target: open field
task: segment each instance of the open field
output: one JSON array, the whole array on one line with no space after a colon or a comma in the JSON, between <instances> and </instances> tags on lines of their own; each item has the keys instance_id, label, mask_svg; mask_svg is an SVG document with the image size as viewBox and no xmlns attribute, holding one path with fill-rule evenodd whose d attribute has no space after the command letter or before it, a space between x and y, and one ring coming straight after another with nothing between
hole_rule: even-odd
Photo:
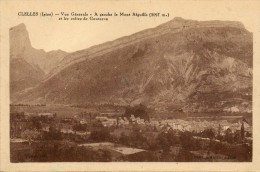
<instances>
[{"instance_id":1,"label":"open field","mask_svg":"<svg viewBox=\"0 0 260 172\"><path fill-rule=\"evenodd\" d=\"M10 106L10 113L15 112L36 113L40 113L47 112L56 113L58 118L60 118L73 117L73 116L83 112L101 112L103 108L97 107L74 107L63 105L48 105L44 106ZM149 114L151 118L160 119L170 119L179 118L184 119L182 118L193 119L205 119L209 120L214 119L227 119L244 118L252 120L252 114L250 113L233 113L227 112L197 113L192 113L172 112L167 112L169 113L163 112L164 113L156 112L151 112L153 113Z\"/></svg>"},{"instance_id":2,"label":"open field","mask_svg":"<svg viewBox=\"0 0 260 172\"><path fill-rule=\"evenodd\" d=\"M77 114L82 112L91 111L95 111L94 109L90 108L83 108L73 107L61 105L47 105L45 106L11 106L10 108L10 112L18 112L35 113L40 113L47 112L56 113L58 118L61 118L72 117Z\"/></svg>"},{"instance_id":3,"label":"open field","mask_svg":"<svg viewBox=\"0 0 260 172\"><path fill-rule=\"evenodd\" d=\"M141 149L129 147L124 146L115 144L114 143L106 142L100 142L98 143L91 143L79 144L79 146L82 146L91 147L95 149L106 149L113 150L120 153L124 155L128 155L144 151L146 150L142 149Z\"/></svg>"}]
</instances>

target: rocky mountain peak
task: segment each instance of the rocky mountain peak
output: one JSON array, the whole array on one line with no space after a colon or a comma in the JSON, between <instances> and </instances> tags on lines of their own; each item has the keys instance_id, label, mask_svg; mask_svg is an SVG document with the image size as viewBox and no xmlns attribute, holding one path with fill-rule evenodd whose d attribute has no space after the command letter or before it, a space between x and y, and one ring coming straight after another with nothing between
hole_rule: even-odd
<instances>
[{"instance_id":1,"label":"rocky mountain peak","mask_svg":"<svg viewBox=\"0 0 260 172\"><path fill-rule=\"evenodd\" d=\"M28 32L24 23L22 23L18 25L11 28L10 28L9 32L10 42L10 57L13 59L22 58L26 61L31 65L38 67L46 74L50 72L51 70L57 66L57 65L68 53L64 51L60 50L55 50L48 52L47 52L42 49L35 49L31 44L31 43Z\"/></svg>"},{"instance_id":2,"label":"rocky mountain peak","mask_svg":"<svg viewBox=\"0 0 260 172\"><path fill-rule=\"evenodd\" d=\"M21 58L27 49L33 48L31 47L31 43L30 41L28 32L24 23L22 23L18 25L11 28L10 28L9 32L10 40L10 48L11 58Z\"/></svg>"}]
</instances>

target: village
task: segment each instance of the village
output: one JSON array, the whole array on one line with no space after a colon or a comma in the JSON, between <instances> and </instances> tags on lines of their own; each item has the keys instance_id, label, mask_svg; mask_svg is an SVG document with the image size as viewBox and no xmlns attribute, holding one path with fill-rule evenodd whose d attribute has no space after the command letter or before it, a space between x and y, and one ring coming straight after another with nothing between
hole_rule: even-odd
<instances>
[{"instance_id":1,"label":"village","mask_svg":"<svg viewBox=\"0 0 260 172\"><path fill-rule=\"evenodd\" d=\"M71 117L60 117L55 113L43 112L45 113L33 113L17 112L11 114L10 118L11 130L11 145L28 144L33 145L38 142L53 141L76 143L77 147L85 147L88 149L97 151L104 150L109 150L110 161L123 161L126 156L128 161L130 155L139 157L140 153L152 153L156 158L150 161L161 160L165 153L171 153L168 157L173 161L177 161L185 149L187 155L191 155L195 159L213 160L221 159L218 161L230 159L236 161L238 160L233 156L217 153L213 150L216 145L226 147L246 147L248 153L252 145L252 124L242 116L223 116L217 119L201 117L174 118L170 119L161 119L151 118L147 120L133 114L124 117L124 114L116 112L85 112L77 114Z\"/></svg>"},{"instance_id":2,"label":"village","mask_svg":"<svg viewBox=\"0 0 260 172\"><path fill-rule=\"evenodd\" d=\"M219 132L218 134L223 135L228 131L234 133L241 130L243 124L245 135L250 136L252 135L252 126L245 120L240 116L231 116L231 118L214 120L205 118L191 118L191 117L184 119L156 119L152 118L148 121L139 117L136 117L132 114L130 118L118 116L119 117L108 117L106 113L95 114L91 117L91 113L83 113L70 118L63 118L59 120L59 124L56 123L56 128L60 130L61 133L73 133L78 134L81 132L74 132L73 125L78 124L79 126L90 125L99 122L104 127L110 128L113 127L117 129L131 129L135 126L138 126L141 130L146 131L156 131L165 132L169 130L177 130L183 132L187 131L195 133L201 132L207 129L213 129L216 133ZM55 113L40 113L36 114L28 113L12 113L11 117L11 133L18 133L18 130L22 130L29 126L28 124L32 123L32 120L38 119L42 126L41 130L45 131L49 131L51 124L44 123L44 121L53 121L57 118ZM12 117L16 115L21 117L14 120ZM14 137L18 134L14 134L12 136ZM249 139L252 137L248 137Z\"/></svg>"}]
</instances>

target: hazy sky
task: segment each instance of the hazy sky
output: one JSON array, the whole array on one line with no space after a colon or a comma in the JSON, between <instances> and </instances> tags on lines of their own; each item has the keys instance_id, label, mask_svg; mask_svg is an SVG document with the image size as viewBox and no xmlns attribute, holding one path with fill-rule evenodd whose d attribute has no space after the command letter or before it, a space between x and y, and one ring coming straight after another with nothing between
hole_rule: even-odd
<instances>
[{"instance_id":1,"label":"hazy sky","mask_svg":"<svg viewBox=\"0 0 260 172\"><path fill-rule=\"evenodd\" d=\"M43 49L47 51L58 49L70 52L87 48L93 45L99 44L108 41L140 31L144 29L154 27L170 20L176 17L181 17L186 19L203 20L230 20L241 21L249 31L254 31L256 22L259 22L259 15L258 6L260 1L256 0L246 1L242 0L228 1L220 0L216 1L204 0L197 1L199 0L182 1L178 0L168 1L157 1L149 0L141 1L133 0L121 1L115 0L94 2L96 1L70 1L66 0L60 1L22 1L11 0L3 2L7 7L4 12L5 18L9 18L1 23L11 27L21 23L25 23L31 40L32 46L39 49ZM89 13L94 12L102 13L124 12L128 13L137 12L141 13L144 12L149 13L153 12L170 13L170 18L128 17L115 17L109 18L109 21L58 21L57 18L45 17L18 17L17 12L38 12L52 12L56 13L63 12L85 12Z\"/></svg>"}]
</instances>

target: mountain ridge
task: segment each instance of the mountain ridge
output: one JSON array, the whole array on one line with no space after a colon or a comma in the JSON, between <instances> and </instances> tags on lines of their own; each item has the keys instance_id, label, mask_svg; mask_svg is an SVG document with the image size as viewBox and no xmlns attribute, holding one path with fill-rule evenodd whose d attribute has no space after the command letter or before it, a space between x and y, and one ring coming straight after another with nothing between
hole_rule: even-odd
<instances>
[{"instance_id":1,"label":"mountain ridge","mask_svg":"<svg viewBox=\"0 0 260 172\"><path fill-rule=\"evenodd\" d=\"M249 32L238 22L223 22L219 21L203 22L186 20L178 18L170 22L163 24L155 28L158 35L154 34L153 29L148 29L137 33L137 35L153 35L132 43L131 40L135 40L137 36L129 36L121 38L126 41L126 45L116 46L123 42L117 41L105 43L91 49L87 49L70 54L65 60L73 56L73 58L68 61L68 65L61 64L60 69L55 71L48 78L44 80L36 87L20 94L14 102L33 103L83 104L94 103L112 103L122 105L132 105L141 103L158 111L166 111L170 109L181 109L186 112L209 112L223 111L234 106L239 108L240 112L249 112L252 107L252 79L253 35ZM95 52L99 50L103 50L106 46L110 47L117 46L109 51L105 51L96 55L91 56L91 52ZM166 28L165 32L160 28Z\"/></svg>"},{"instance_id":2,"label":"mountain ridge","mask_svg":"<svg viewBox=\"0 0 260 172\"><path fill-rule=\"evenodd\" d=\"M57 69L53 69L55 70L48 76L47 76L46 80L48 79L63 69L70 65L81 61L86 59L87 57L92 58L99 55L112 51L114 47L118 48L118 46L120 46L125 47L119 44L126 44L125 46L139 42L140 40L147 39L161 35L166 34L164 33L168 31L173 32L179 32L187 29L191 29L193 27L226 27L226 26L238 28L245 29L244 25L240 22L234 21L221 21L217 20L211 21L202 21L202 23L197 22L199 21L190 20L186 20L180 17L175 17L175 18L168 22L160 25L154 28L145 29L145 30L126 36L124 36L120 38L97 45L95 45L83 50L79 50L73 53L72 53L63 59ZM81 57L77 55L82 53L87 53L87 56ZM147 33L147 32L151 32L152 33ZM131 39L129 42L129 38ZM145 33L145 35L142 34ZM99 52L102 51L104 52Z\"/></svg>"}]
</instances>

